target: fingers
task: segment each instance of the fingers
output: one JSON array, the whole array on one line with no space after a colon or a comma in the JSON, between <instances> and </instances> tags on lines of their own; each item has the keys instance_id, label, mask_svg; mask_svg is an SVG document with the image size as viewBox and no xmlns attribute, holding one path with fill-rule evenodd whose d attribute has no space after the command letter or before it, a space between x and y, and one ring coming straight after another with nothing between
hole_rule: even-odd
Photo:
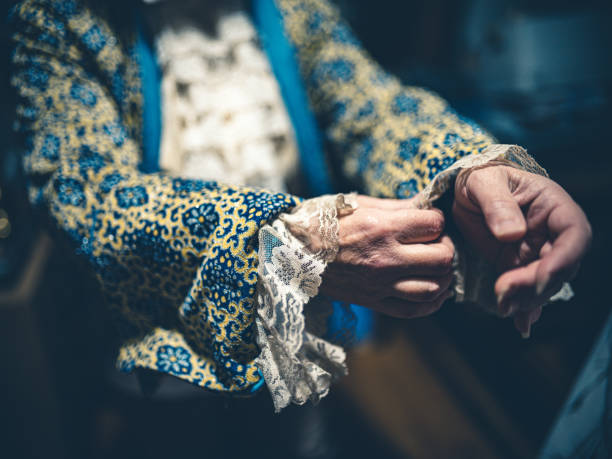
<instances>
[{"instance_id":1,"label":"fingers","mask_svg":"<svg viewBox=\"0 0 612 459\"><path fill-rule=\"evenodd\" d=\"M402 277L411 276L442 276L451 272L453 264L454 250L452 243L448 237L443 237L440 242L425 244L399 244L394 248L395 259L394 261L396 270L402 273Z\"/></svg>"},{"instance_id":2,"label":"fingers","mask_svg":"<svg viewBox=\"0 0 612 459\"><path fill-rule=\"evenodd\" d=\"M398 318L414 318L427 316L439 310L442 305L453 293L447 291L447 292L436 299L436 300L428 302L412 302L394 298L387 298L379 302L371 308L387 315Z\"/></svg>"},{"instance_id":3,"label":"fingers","mask_svg":"<svg viewBox=\"0 0 612 459\"><path fill-rule=\"evenodd\" d=\"M389 292L389 296L413 302L429 302L437 300L441 296L447 293L452 283L454 276L450 273L442 277L434 278L417 278L403 279L395 283Z\"/></svg>"},{"instance_id":4,"label":"fingers","mask_svg":"<svg viewBox=\"0 0 612 459\"><path fill-rule=\"evenodd\" d=\"M536 274L536 292L540 294L549 289L551 285L555 285L568 280L577 270L581 260L590 244L592 233L590 226L581 210L573 203L554 209L548 219L548 225L552 233L558 235L548 250L542 252L542 258Z\"/></svg>"},{"instance_id":5,"label":"fingers","mask_svg":"<svg viewBox=\"0 0 612 459\"><path fill-rule=\"evenodd\" d=\"M525 235L527 228L524 216L516 200L512 195L509 185L509 177L504 171L497 168L490 168L484 173L477 171L473 172L468 178L465 186L468 199L478 205L484 216L487 226L495 237L501 241L516 241Z\"/></svg>"},{"instance_id":6,"label":"fingers","mask_svg":"<svg viewBox=\"0 0 612 459\"><path fill-rule=\"evenodd\" d=\"M578 206L567 196L560 205L553 207L547 218L546 225L553 240L544 242L539 251L539 259L522 267L511 270L501 275L496 284L496 292L500 299L500 304L502 311L508 314L512 314L521 308L532 308L545 302L560 289L563 283L571 279L577 272L582 258L590 242L591 236L591 230L586 218Z\"/></svg>"},{"instance_id":7,"label":"fingers","mask_svg":"<svg viewBox=\"0 0 612 459\"><path fill-rule=\"evenodd\" d=\"M388 227L395 235L396 240L403 244L408 244L430 242L439 238L444 228L444 214L438 209L423 210L415 209L406 209L389 213L387 221Z\"/></svg>"},{"instance_id":8,"label":"fingers","mask_svg":"<svg viewBox=\"0 0 612 459\"><path fill-rule=\"evenodd\" d=\"M523 267L518 268L502 274L496 283L495 287L495 291L498 296L499 310L502 316L506 317L514 315L521 311L533 310L544 304L556 293L562 288L563 284L567 279L563 278L558 278L548 284L544 291L538 293L536 290L535 278L541 264L541 260L537 260Z\"/></svg>"},{"instance_id":9,"label":"fingers","mask_svg":"<svg viewBox=\"0 0 612 459\"><path fill-rule=\"evenodd\" d=\"M531 333L531 328L536 321L540 318L542 311L542 305L530 311L523 311L518 313L514 318L514 323L516 328L524 339L529 338Z\"/></svg>"}]
</instances>

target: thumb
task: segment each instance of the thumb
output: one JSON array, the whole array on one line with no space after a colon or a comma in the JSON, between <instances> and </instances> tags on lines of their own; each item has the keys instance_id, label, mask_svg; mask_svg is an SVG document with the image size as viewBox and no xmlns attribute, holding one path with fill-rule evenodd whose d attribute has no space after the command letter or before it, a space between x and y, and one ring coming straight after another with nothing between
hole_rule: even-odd
<instances>
[{"instance_id":1,"label":"thumb","mask_svg":"<svg viewBox=\"0 0 612 459\"><path fill-rule=\"evenodd\" d=\"M506 172L495 167L475 171L469 178L466 184L468 196L473 203L479 206L488 227L492 233L498 240L508 242L518 240L526 234L526 222L520 207L512 195L509 185L509 178Z\"/></svg>"}]
</instances>

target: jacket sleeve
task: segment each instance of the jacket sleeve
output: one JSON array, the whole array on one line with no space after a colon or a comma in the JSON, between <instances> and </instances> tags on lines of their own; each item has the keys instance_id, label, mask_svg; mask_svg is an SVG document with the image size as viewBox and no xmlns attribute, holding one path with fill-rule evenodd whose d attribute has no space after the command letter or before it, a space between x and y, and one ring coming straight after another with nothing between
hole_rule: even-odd
<instances>
[{"instance_id":1,"label":"jacket sleeve","mask_svg":"<svg viewBox=\"0 0 612 459\"><path fill-rule=\"evenodd\" d=\"M384 197L409 197L421 191L438 172L447 168L461 157L481 152L495 140L475 124L454 112L445 101L433 93L421 88L405 86L378 66L362 48L348 27L340 18L337 10L326 0L275 0L283 17L286 34L294 47L313 110L324 133L332 167L353 185L367 194Z\"/></svg>"},{"instance_id":2,"label":"jacket sleeve","mask_svg":"<svg viewBox=\"0 0 612 459\"><path fill-rule=\"evenodd\" d=\"M142 367L171 374L204 387L221 391L250 391L263 381L253 362L258 353L254 338L254 300L257 277L257 233L260 227L297 203L294 196L139 172L141 144L139 134L141 97L138 69L129 55L129 40L121 39L98 13L69 0L65 1L25 1L14 8L11 14L14 43L12 82L18 93L17 123L28 139L23 161L31 201L48 215L53 227L63 234L93 269L108 298L122 334L118 365L123 370Z\"/></svg>"}]
</instances>

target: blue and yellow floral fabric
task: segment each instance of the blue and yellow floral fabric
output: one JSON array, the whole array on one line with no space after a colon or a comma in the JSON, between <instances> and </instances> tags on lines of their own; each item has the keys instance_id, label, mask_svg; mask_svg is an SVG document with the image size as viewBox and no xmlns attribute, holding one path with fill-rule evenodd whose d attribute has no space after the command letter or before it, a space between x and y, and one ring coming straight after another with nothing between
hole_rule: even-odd
<instances>
[{"instance_id":1,"label":"blue and yellow floral fabric","mask_svg":"<svg viewBox=\"0 0 612 459\"><path fill-rule=\"evenodd\" d=\"M328 0L277 0L288 36L294 46L313 109L325 134L330 164L336 175L349 180L354 187L367 194L375 196L406 198L421 191L437 173L451 165L460 157L481 152L495 140L472 122L457 115L442 98L422 88L405 86L375 63L363 48Z\"/></svg>"},{"instance_id":2,"label":"blue and yellow floral fabric","mask_svg":"<svg viewBox=\"0 0 612 459\"><path fill-rule=\"evenodd\" d=\"M141 172L142 148L142 108L141 75L133 53L134 27L108 4L70 0L26 0L16 6L10 16L14 27L13 83L19 95L18 124L28 137L23 166L29 180L30 201L46 210L52 222L94 269L114 314L121 339L117 365L126 372L138 366L170 374L214 391L244 392L259 386L262 378L252 362L258 353L254 338L255 291L257 279L257 233L260 227L300 201L289 195ZM407 197L421 190L436 173L462 156L482 151L492 140L474 124L460 118L440 98L422 89L404 87L374 64L340 20L335 9L324 0L277 0L288 36L295 50L313 109L326 136L329 163L364 192L375 195Z\"/></svg>"}]
</instances>

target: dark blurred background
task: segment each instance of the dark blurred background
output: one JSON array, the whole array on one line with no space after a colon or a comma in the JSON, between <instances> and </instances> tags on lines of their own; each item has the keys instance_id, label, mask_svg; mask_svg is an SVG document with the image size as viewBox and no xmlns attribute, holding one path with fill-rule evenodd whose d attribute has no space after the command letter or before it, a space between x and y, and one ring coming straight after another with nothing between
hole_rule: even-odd
<instances>
[{"instance_id":1,"label":"dark blurred background","mask_svg":"<svg viewBox=\"0 0 612 459\"><path fill-rule=\"evenodd\" d=\"M319 421L294 421L322 429L302 452L307 457L535 457L545 441L611 311L609 294L611 245L612 160L610 138L612 115L612 10L607 1L584 0L578 2L543 0L430 0L426 2L382 0L338 0L339 5L361 40L380 63L408 84L424 86L441 94L461 113L478 121L502 142L522 144L586 211L594 230L594 244L573 287L577 295L569 302L548 307L529 340L522 340L510 323L450 304L433 317L411 321L379 319L373 339L350 354L351 375L314 412ZM129 413L132 405L104 383L103 353L104 316L95 287L48 237L29 212L20 172L19 141L12 133L13 96L9 88L7 27L1 28L0 135L0 404L0 457L112 457L130 441L122 437L127 424L145 422ZM290 409L271 423L305 416ZM217 419L232 418L232 401ZM1 2L3 17L12 2ZM179 434L179 425L169 435Z\"/></svg>"}]
</instances>

